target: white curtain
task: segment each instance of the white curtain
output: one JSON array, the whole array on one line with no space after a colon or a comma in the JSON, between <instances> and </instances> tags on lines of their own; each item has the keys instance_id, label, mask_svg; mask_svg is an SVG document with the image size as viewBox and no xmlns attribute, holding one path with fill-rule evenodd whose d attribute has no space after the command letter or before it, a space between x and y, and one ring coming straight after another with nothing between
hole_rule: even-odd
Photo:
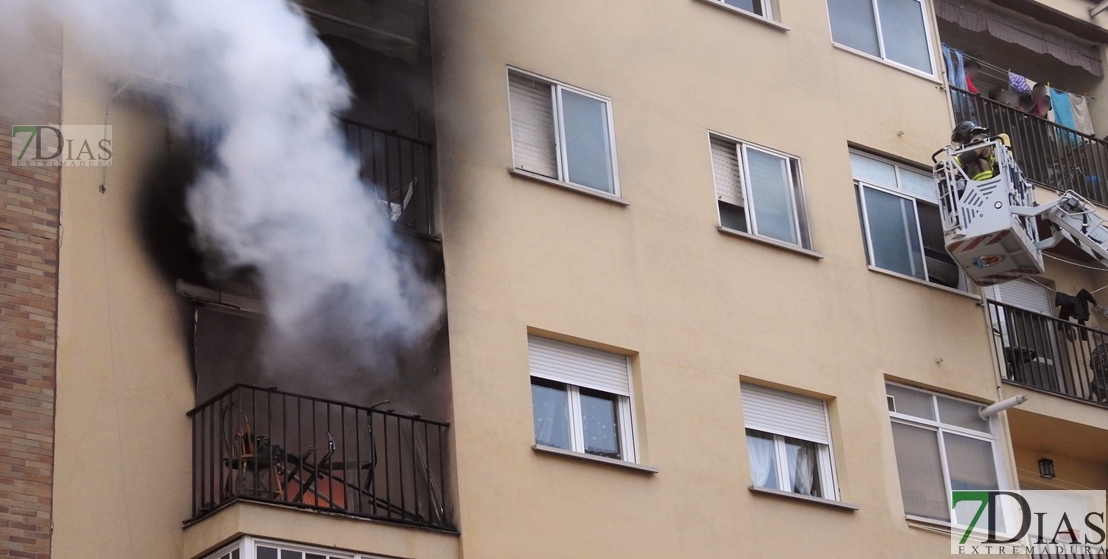
<instances>
[{"instance_id":1,"label":"white curtain","mask_svg":"<svg viewBox=\"0 0 1108 559\"><path fill-rule=\"evenodd\" d=\"M748 435L747 439L751 468L751 475L754 486L776 488L777 484L775 479L771 479L771 475L774 471L774 445L772 440L768 440L754 436Z\"/></svg>"},{"instance_id":2,"label":"white curtain","mask_svg":"<svg viewBox=\"0 0 1108 559\"><path fill-rule=\"evenodd\" d=\"M805 446L798 447L796 458L796 462L793 474L793 488L795 492L806 495L810 495L814 482L814 477L816 469L815 459L816 457L814 450Z\"/></svg>"}]
</instances>

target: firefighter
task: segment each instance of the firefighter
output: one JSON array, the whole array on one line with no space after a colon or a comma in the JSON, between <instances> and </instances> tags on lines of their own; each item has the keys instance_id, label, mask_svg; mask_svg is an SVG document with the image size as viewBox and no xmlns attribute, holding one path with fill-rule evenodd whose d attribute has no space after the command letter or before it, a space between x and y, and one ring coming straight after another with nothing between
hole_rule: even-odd
<instances>
[{"instance_id":1,"label":"firefighter","mask_svg":"<svg viewBox=\"0 0 1108 559\"><path fill-rule=\"evenodd\" d=\"M968 151L954 157L954 161L972 181L983 181L995 177L999 172L996 155L992 144L987 144L975 150ZM970 121L963 121L954 128L950 141L962 147L976 143L983 142L989 138L989 129Z\"/></svg>"}]
</instances>

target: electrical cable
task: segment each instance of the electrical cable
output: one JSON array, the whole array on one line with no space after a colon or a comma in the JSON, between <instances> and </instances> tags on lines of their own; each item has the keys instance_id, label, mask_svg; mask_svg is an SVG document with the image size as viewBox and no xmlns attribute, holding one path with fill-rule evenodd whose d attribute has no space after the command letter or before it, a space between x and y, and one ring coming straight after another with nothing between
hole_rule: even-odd
<instances>
[{"instance_id":1,"label":"electrical cable","mask_svg":"<svg viewBox=\"0 0 1108 559\"><path fill-rule=\"evenodd\" d=\"M113 323L113 304L111 294L111 280L106 233L107 221L105 215L104 198L106 191L107 166L101 166L99 193L99 205L100 230L107 325L107 331L109 342L109 359L112 378L111 387L116 419L117 448L120 462L121 492L124 508L124 521L131 559L135 559L134 539L132 530L130 505L127 484L126 460L123 448L123 420L120 406L119 387L119 377L116 364L116 347ZM110 109L114 101L113 97L108 100L105 109L104 128L106 134L109 119Z\"/></svg>"}]
</instances>

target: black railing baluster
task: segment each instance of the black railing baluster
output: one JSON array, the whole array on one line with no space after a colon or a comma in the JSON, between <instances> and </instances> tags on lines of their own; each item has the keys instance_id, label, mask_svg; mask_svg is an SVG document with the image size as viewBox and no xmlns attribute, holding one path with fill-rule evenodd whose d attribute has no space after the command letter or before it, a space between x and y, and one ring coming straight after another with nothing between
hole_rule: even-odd
<instances>
[{"instance_id":1,"label":"black railing baluster","mask_svg":"<svg viewBox=\"0 0 1108 559\"><path fill-rule=\"evenodd\" d=\"M1071 322L995 301L988 300L989 316L994 319L1001 333L993 335L993 350L1005 381L1107 407L1108 403L1092 389L1108 374L1108 361L1098 356L1102 353L1108 358L1108 333L1092 327ZM1036 352L1034 359L1028 351Z\"/></svg>"},{"instance_id":2,"label":"black railing baluster","mask_svg":"<svg viewBox=\"0 0 1108 559\"><path fill-rule=\"evenodd\" d=\"M193 519L198 519L237 499L283 503L296 507L344 512L351 515L391 520L407 524L450 530L445 494L444 434L449 424L383 411L245 385L238 385L188 412L192 423L193 467ZM362 413L366 422L367 451L362 451ZM290 421L289 413L294 407L297 420ZM304 413L310 413L310 420L305 422Z\"/></svg>"}]
</instances>

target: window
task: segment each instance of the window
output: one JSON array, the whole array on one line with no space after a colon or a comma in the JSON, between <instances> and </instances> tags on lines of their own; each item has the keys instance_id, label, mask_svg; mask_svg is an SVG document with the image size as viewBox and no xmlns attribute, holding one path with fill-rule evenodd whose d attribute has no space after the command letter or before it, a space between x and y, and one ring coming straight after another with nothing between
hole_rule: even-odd
<instances>
[{"instance_id":1,"label":"window","mask_svg":"<svg viewBox=\"0 0 1108 559\"><path fill-rule=\"evenodd\" d=\"M852 152L850 156L855 183L858 189L859 204L869 264L874 267L952 288L969 289L965 279L955 262L946 252L941 218L937 204L937 192L931 175L872 157Z\"/></svg>"},{"instance_id":2,"label":"window","mask_svg":"<svg viewBox=\"0 0 1108 559\"><path fill-rule=\"evenodd\" d=\"M827 0L833 41L861 52L894 62L930 75L934 75L924 7L922 0Z\"/></svg>"},{"instance_id":3,"label":"window","mask_svg":"<svg viewBox=\"0 0 1108 559\"><path fill-rule=\"evenodd\" d=\"M618 195L610 102L603 97L515 70L508 72L511 125L515 169L548 178Z\"/></svg>"},{"instance_id":4,"label":"window","mask_svg":"<svg viewBox=\"0 0 1108 559\"><path fill-rule=\"evenodd\" d=\"M630 462L636 462L636 455L632 417L628 361L625 356L533 336L528 336L533 410L536 444Z\"/></svg>"},{"instance_id":5,"label":"window","mask_svg":"<svg viewBox=\"0 0 1108 559\"><path fill-rule=\"evenodd\" d=\"M836 484L833 477L829 433L825 403L817 399L743 383L741 389L752 482L753 486L830 499L837 499Z\"/></svg>"},{"instance_id":6,"label":"window","mask_svg":"<svg viewBox=\"0 0 1108 559\"><path fill-rule=\"evenodd\" d=\"M775 19L772 3L770 0L714 0L738 9L749 12L767 19Z\"/></svg>"},{"instance_id":7,"label":"window","mask_svg":"<svg viewBox=\"0 0 1108 559\"><path fill-rule=\"evenodd\" d=\"M711 133L710 144L720 222L725 228L766 237L811 249L811 244L803 204L804 199L801 188L799 160L783 154Z\"/></svg>"},{"instance_id":8,"label":"window","mask_svg":"<svg viewBox=\"0 0 1108 559\"><path fill-rule=\"evenodd\" d=\"M905 512L910 516L951 522L950 494L952 490L1001 490L999 483L1002 479L994 448L996 441L989 422L977 415L982 405L890 383L886 385L898 471ZM978 508L975 503L961 503L955 510L955 522L966 525Z\"/></svg>"},{"instance_id":9,"label":"window","mask_svg":"<svg viewBox=\"0 0 1108 559\"><path fill-rule=\"evenodd\" d=\"M352 555L348 552L303 546L295 544L263 540L249 536L245 536L220 550L206 557L206 559L238 559L242 557L246 559L374 559L366 555Z\"/></svg>"}]
</instances>

